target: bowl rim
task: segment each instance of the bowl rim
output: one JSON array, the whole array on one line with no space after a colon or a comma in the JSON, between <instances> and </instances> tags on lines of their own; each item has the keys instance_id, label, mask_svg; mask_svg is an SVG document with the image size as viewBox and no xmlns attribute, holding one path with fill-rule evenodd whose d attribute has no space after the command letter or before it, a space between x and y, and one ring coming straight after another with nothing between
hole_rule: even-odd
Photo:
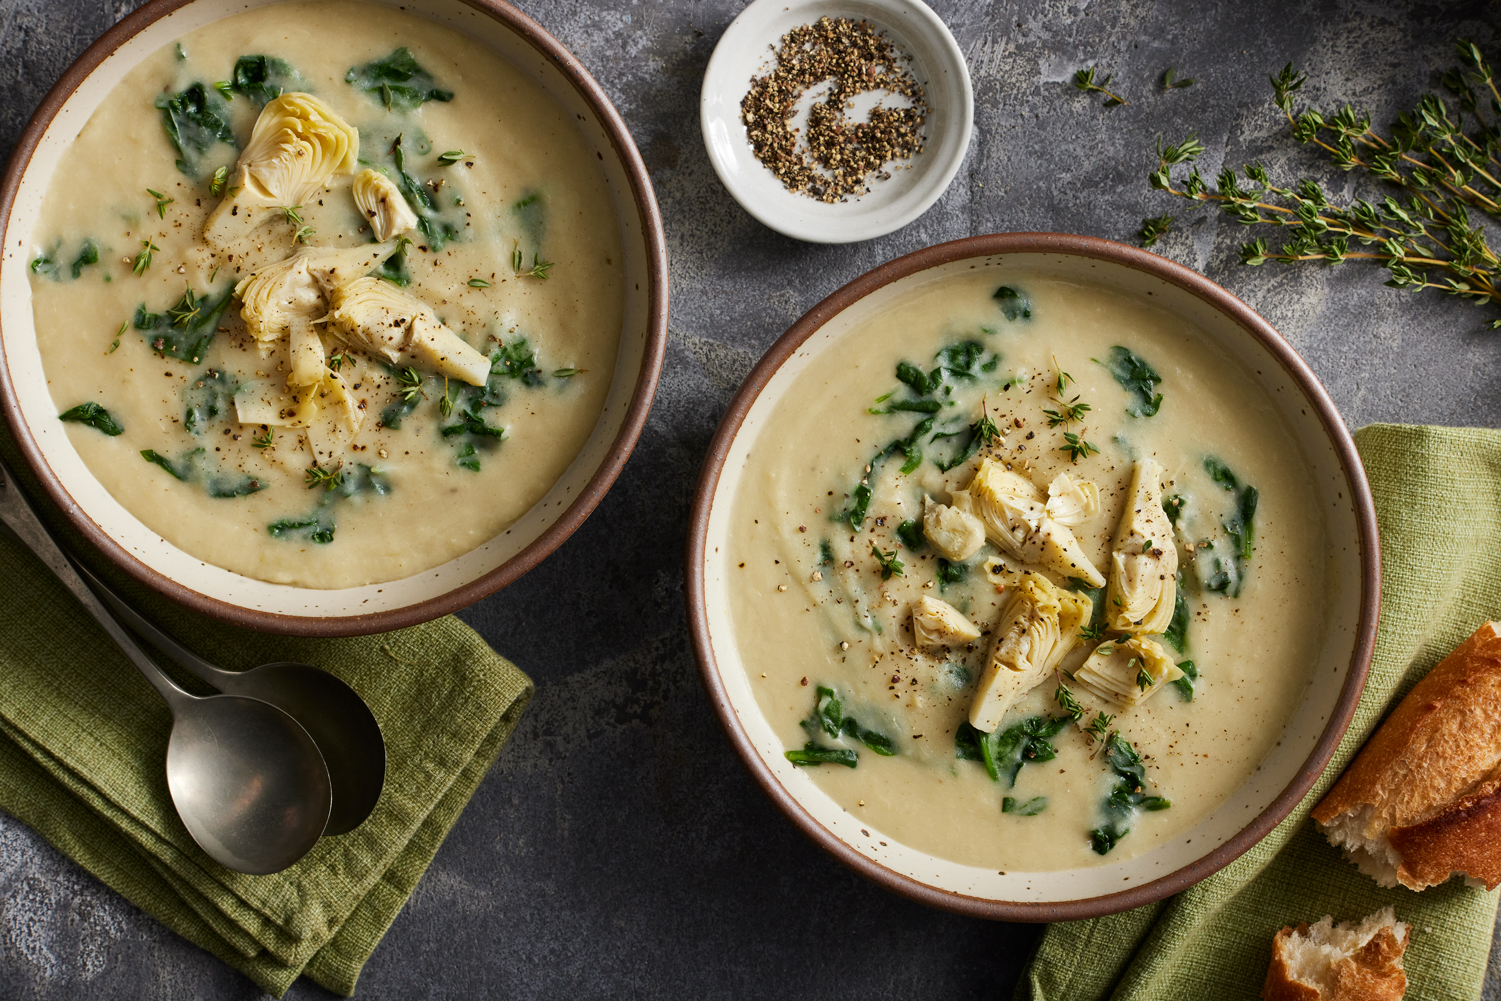
<instances>
[{"instance_id":1,"label":"bowl rim","mask_svg":"<svg viewBox=\"0 0 1501 1001\"><path fill-rule=\"evenodd\" d=\"M968 916L1016 922L1049 922L1097 917L1152 903L1191 886L1229 864L1266 836L1298 805L1323 772L1353 718L1369 669L1375 645L1381 583L1377 522L1369 485L1351 436L1327 392L1304 360L1264 318L1222 286L1186 267L1142 249L1096 237L1039 232L975 235L927 247L884 263L847 283L811 308L773 344L733 396L710 443L691 504L685 568L685 591L691 642L711 704L741 762L780 810L809 838L855 872L911 900ZM827 829L779 782L757 752L731 704L715 658L709 633L704 570L710 513L724 463L747 414L776 371L823 325L860 299L897 280L937 266L961 260L1017 253L1059 254L1114 263L1156 277L1186 291L1228 316L1272 354L1311 402L1340 461L1350 493L1360 544L1361 584L1360 613L1349 670L1329 720L1309 756L1282 792L1242 830L1199 860L1157 879L1114 893L1070 901L1000 901L938 889L862 855Z\"/></svg>"},{"instance_id":2,"label":"bowl rim","mask_svg":"<svg viewBox=\"0 0 1501 1001\"><path fill-rule=\"evenodd\" d=\"M584 65L542 26L505 0L458 0L512 29L568 81L597 117L623 167L646 243L647 331L642 364L621 427L599 467L557 520L523 549L490 572L440 595L386 611L344 616L298 616L243 607L201 593L153 569L110 537L74 500L51 469L22 417L0 337L0 414L48 499L59 508L74 528L111 561L142 584L195 611L238 626L280 634L319 637L362 635L407 627L462 609L509 585L562 545L589 516L620 474L646 423L665 359L669 305L667 253L663 221L648 172L622 117ZM165 16L199 0L150 0L103 33L72 63L43 98L17 142L0 180L0 240L8 239L12 212L20 183L45 132L69 97L104 60L138 33Z\"/></svg>"}]
</instances>

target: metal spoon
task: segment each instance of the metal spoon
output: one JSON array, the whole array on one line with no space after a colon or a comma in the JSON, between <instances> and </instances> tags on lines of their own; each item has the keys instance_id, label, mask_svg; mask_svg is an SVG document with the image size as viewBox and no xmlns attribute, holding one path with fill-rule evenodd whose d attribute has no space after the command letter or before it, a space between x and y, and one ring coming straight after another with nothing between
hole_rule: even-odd
<instances>
[{"instance_id":1,"label":"metal spoon","mask_svg":"<svg viewBox=\"0 0 1501 1001\"><path fill-rule=\"evenodd\" d=\"M14 476L0 461L0 520L57 575L167 702L175 718L166 756L167 783L174 805L191 836L208 855L225 867L250 874L275 873L293 864L313 847L327 824L331 806L329 773L316 744L300 724L268 702L236 695L193 696L174 683L137 644L86 585L18 489Z\"/></svg>"},{"instance_id":2,"label":"metal spoon","mask_svg":"<svg viewBox=\"0 0 1501 1001\"><path fill-rule=\"evenodd\" d=\"M380 727L368 706L348 684L323 670L295 662L275 662L243 671L226 670L196 655L143 616L84 567L73 564L96 593L141 637L221 692L268 701L291 716L305 728L321 751L332 781L332 811L324 835L341 835L359 826L373 810L382 791L387 757Z\"/></svg>"}]
</instances>

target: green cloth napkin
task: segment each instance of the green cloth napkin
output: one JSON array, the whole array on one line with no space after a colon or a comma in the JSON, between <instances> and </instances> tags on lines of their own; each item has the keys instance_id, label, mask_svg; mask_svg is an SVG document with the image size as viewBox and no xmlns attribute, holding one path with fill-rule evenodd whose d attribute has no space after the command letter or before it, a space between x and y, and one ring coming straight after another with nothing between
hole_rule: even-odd
<instances>
[{"instance_id":1,"label":"green cloth napkin","mask_svg":"<svg viewBox=\"0 0 1501 1001\"><path fill-rule=\"evenodd\" d=\"M1270 957L1272 936L1282 927L1332 914L1336 920L1356 920L1388 904L1414 928L1405 960L1411 999L1476 999L1480 996L1497 909L1497 895L1468 887L1457 879L1417 894L1404 888L1384 890L1354 868L1320 833L1308 815L1386 714L1421 677L1483 622L1501 615L1501 434L1490 430L1374 425L1358 430L1355 440L1371 483L1379 523L1383 569L1381 619L1370 677L1352 723L1325 773L1297 809L1260 843L1226 868L1174 898L1114 916L1049 926L1015 993L1016 1001L1228 1001L1259 998Z\"/></svg>"},{"instance_id":2,"label":"green cloth napkin","mask_svg":"<svg viewBox=\"0 0 1501 1001\"><path fill-rule=\"evenodd\" d=\"M301 661L326 669L353 687L369 704L383 730L388 758L385 788L373 814L350 834L322 839L302 862L276 875L250 876L226 870L197 848L171 806L163 768L171 718L166 704L40 561L6 534L0 534L0 808L37 830L48 841L169 928L241 970L277 998L303 973L335 992L351 995L361 969L425 871L447 833L513 731L534 690L530 679L452 616L384 635L332 640L280 638L212 622L151 594L110 567L66 526L49 505L34 504L60 540L151 617L200 654L227 667L244 668L275 660ZM41 495L1 424L0 453L37 499ZM203 694L207 687L175 670L184 687Z\"/></svg>"}]
</instances>

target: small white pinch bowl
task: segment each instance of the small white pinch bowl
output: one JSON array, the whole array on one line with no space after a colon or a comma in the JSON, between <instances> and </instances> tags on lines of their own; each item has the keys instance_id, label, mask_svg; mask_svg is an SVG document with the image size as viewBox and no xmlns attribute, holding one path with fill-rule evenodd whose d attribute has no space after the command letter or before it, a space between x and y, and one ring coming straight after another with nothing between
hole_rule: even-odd
<instances>
[{"instance_id":1,"label":"small white pinch bowl","mask_svg":"<svg viewBox=\"0 0 1501 1001\"><path fill-rule=\"evenodd\" d=\"M701 127L709 158L724 187L746 211L769 228L805 242L837 244L868 240L893 232L921 216L946 190L962 164L972 133L973 95L966 60L948 28L932 9L917 0L755 0L733 20L718 43L705 72L700 101ZM755 157L739 108L753 77L764 76L775 64L773 49L787 31L825 16L868 21L912 58L908 65L922 86L930 109L925 126L925 149L910 161L911 169L892 169L890 179L873 181L869 194L830 204L790 191Z\"/></svg>"}]
</instances>

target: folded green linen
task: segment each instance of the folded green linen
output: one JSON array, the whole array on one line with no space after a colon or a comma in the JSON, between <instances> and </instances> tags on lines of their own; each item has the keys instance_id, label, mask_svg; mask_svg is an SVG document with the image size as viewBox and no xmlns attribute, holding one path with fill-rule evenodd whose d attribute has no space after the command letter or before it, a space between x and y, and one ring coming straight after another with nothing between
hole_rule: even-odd
<instances>
[{"instance_id":1,"label":"folded green linen","mask_svg":"<svg viewBox=\"0 0 1501 1001\"><path fill-rule=\"evenodd\" d=\"M1404 888L1384 890L1356 870L1321 834L1308 815L1391 708L1430 668L1485 621L1501 616L1501 433L1486 430L1374 425L1358 430L1355 440L1371 483L1380 529L1383 577L1380 625L1370 677L1354 718L1327 770L1301 804L1265 839L1224 869L1174 898L1118 915L1049 926L1015 993L1016 1001L1229 1001L1258 998L1270 959L1272 936L1283 926L1333 915L1336 920L1356 920L1388 904L1414 928L1405 958L1410 998L1475 1000L1481 993L1499 895L1468 887L1459 878L1417 894Z\"/></svg>"},{"instance_id":2,"label":"folded green linen","mask_svg":"<svg viewBox=\"0 0 1501 1001\"><path fill-rule=\"evenodd\" d=\"M339 994L352 994L361 968L421 878L442 841L514 729L534 690L529 679L453 616L383 635L331 640L281 638L212 622L153 595L110 567L45 505L34 504L58 537L138 607L197 653L228 667L245 668L278 659L315 664L344 680L368 702L383 731L388 757L385 788L373 815L349 834L323 839L300 863L277 875L251 876L226 870L197 848L171 806L163 768L171 720L167 706L41 562L5 533L0 538L0 745L0 806L166 926L231 964L279 998L302 972ZM34 483L0 425L0 453L37 499ZM174 671L188 689L206 693L207 687Z\"/></svg>"}]
</instances>

